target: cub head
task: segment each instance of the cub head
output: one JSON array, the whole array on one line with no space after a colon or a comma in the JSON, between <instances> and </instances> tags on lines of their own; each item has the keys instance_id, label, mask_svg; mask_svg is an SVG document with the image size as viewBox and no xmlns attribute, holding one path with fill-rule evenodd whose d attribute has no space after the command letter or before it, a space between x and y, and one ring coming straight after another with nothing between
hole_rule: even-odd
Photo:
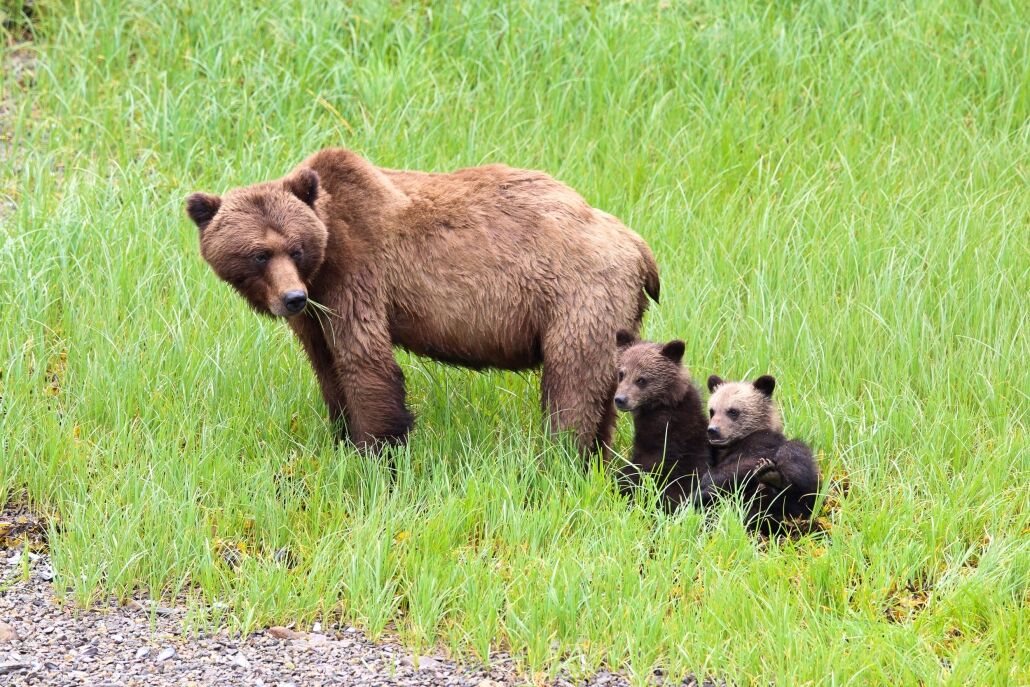
<instances>
[{"instance_id":1,"label":"cub head","mask_svg":"<svg viewBox=\"0 0 1030 687\"><path fill-rule=\"evenodd\" d=\"M269 315L290 317L304 310L308 300L307 285L323 263L328 234L326 228L315 212L315 203L319 196L319 177L313 170L304 168L280 180L232 190L223 197L196 192L186 199L187 213L199 229L202 255L219 277L233 286L258 312Z\"/></svg>"},{"instance_id":2,"label":"cub head","mask_svg":"<svg viewBox=\"0 0 1030 687\"><path fill-rule=\"evenodd\" d=\"M624 412L637 412L658 407L673 405L682 399L689 383L686 372L680 365L685 348L684 341L674 340L664 344L639 340L631 333L621 329L616 336L618 351L618 384L614 399L614 403L617 409Z\"/></svg>"},{"instance_id":3,"label":"cub head","mask_svg":"<svg viewBox=\"0 0 1030 687\"><path fill-rule=\"evenodd\" d=\"M727 382L715 375L708 377L708 387L711 394L708 405L710 417L708 432L709 442L714 446L723 446L732 444L760 430L782 431L782 424L779 413L772 399L772 394L775 387L775 378L769 375L760 376L752 382Z\"/></svg>"}]
</instances>

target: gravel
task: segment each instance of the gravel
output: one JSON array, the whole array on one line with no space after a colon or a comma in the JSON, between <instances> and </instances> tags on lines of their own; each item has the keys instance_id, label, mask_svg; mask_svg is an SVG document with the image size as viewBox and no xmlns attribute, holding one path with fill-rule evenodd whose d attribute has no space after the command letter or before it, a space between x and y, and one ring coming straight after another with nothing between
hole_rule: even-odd
<instances>
[{"instance_id":1,"label":"gravel","mask_svg":"<svg viewBox=\"0 0 1030 687\"><path fill-rule=\"evenodd\" d=\"M247 685L270 687L337 685L416 687L494 687L528 683L518 675L512 658L499 653L488 668L462 666L440 655L416 657L395 642L373 643L352 627L327 628L321 632L300 632L284 627L272 627L244 638L230 636L225 630L209 636L183 635L184 608L152 607L146 600L85 610L70 605L60 606L53 595L49 557L45 554L32 554L26 579L20 551L0 550L0 685L51 685L170 686ZM550 683L557 686L622 687L630 684L624 677L605 671L584 682L575 683L559 678Z\"/></svg>"}]
</instances>

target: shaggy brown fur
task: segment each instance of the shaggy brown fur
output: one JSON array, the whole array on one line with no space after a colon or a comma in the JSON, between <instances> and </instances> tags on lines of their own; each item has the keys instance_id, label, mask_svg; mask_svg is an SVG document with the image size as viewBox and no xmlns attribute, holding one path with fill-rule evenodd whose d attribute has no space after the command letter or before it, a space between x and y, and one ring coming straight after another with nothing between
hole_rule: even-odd
<instances>
[{"instance_id":1,"label":"shaggy brown fur","mask_svg":"<svg viewBox=\"0 0 1030 687\"><path fill-rule=\"evenodd\" d=\"M675 340L663 344L637 340L631 332L621 330L617 335L619 350L617 366L619 383L614 398L615 408L632 414L634 422L634 442L630 468L623 470L623 475L638 483L641 472L653 474L660 484L666 485L663 494L667 505L674 507L690 498L697 484L699 474L705 474L711 464L711 451L706 434L707 423L699 393L681 363L685 347L683 341Z\"/></svg>"},{"instance_id":2,"label":"shaggy brown fur","mask_svg":"<svg viewBox=\"0 0 1030 687\"><path fill-rule=\"evenodd\" d=\"M352 440L360 446L404 441L413 421L405 405L404 378L391 350L394 345L442 361L474 368L527 369L543 364L542 402L553 429L572 429L584 451L609 441L613 418L610 401L615 384L615 332L621 328L637 331L649 297L658 299L659 281L653 255L642 239L612 216L591 207L571 189L543 173L492 165L442 174L377 168L350 150L330 149L313 154L286 178L229 191L223 198L206 194L190 195L186 208L200 229L202 254L219 276L230 283L261 313L286 316L312 362L331 416L344 421ZM309 299L327 308L322 314L304 304Z\"/></svg>"},{"instance_id":3,"label":"shaggy brown fur","mask_svg":"<svg viewBox=\"0 0 1030 687\"><path fill-rule=\"evenodd\" d=\"M747 525L770 532L778 531L782 522L787 519L809 518L812 514L819 485L819 471L811 451L803 442L786 439L782 433L782 422L771 396L776 384L773 377L764 374L753 382L726 382L713 374L708 380L710 421L707 434L715 452L715 465L702 479L699 492L701 505L708 505L721 490L739 490L748 505Z\"/></svg>"}]
</instances>

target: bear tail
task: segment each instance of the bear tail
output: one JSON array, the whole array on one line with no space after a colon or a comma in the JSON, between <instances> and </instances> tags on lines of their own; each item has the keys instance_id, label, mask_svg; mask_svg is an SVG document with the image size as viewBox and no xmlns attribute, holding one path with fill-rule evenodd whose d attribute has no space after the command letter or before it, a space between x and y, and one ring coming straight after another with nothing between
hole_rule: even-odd
<instances>
[{"instance_id":1,"label":"bear tail","mask_svg":"<svg viewBox=\"0 0 1030 687\"><path fill-rule=\"evenodd\" d=\"M641 253L643 261L644 275L644 291L655 303L659 303L660 289L660 284L658 267L653 254L649 247L641 239Z\"/></svg>"}]
</instances>

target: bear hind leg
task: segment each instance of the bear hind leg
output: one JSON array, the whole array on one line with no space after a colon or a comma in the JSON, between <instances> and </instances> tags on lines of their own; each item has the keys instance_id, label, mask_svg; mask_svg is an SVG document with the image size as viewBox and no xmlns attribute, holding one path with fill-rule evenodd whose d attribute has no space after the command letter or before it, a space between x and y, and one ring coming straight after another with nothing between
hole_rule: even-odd
<instances>
[{"instance_id":1,"label":"bear hind leg","mask_svg":"<svg viewBox=\"0 0 1030 687\"><path fill-rule=\"evenodd\" d=\"M543 345L543 372L541 380L541 402L549 432L571 431L574 435L581 453L587 456L610 443L615 417L611 399L615 381L614 334L599 341L574 340L570 343L569 336L545 335Z\"/></svg>"}]
</instances>

